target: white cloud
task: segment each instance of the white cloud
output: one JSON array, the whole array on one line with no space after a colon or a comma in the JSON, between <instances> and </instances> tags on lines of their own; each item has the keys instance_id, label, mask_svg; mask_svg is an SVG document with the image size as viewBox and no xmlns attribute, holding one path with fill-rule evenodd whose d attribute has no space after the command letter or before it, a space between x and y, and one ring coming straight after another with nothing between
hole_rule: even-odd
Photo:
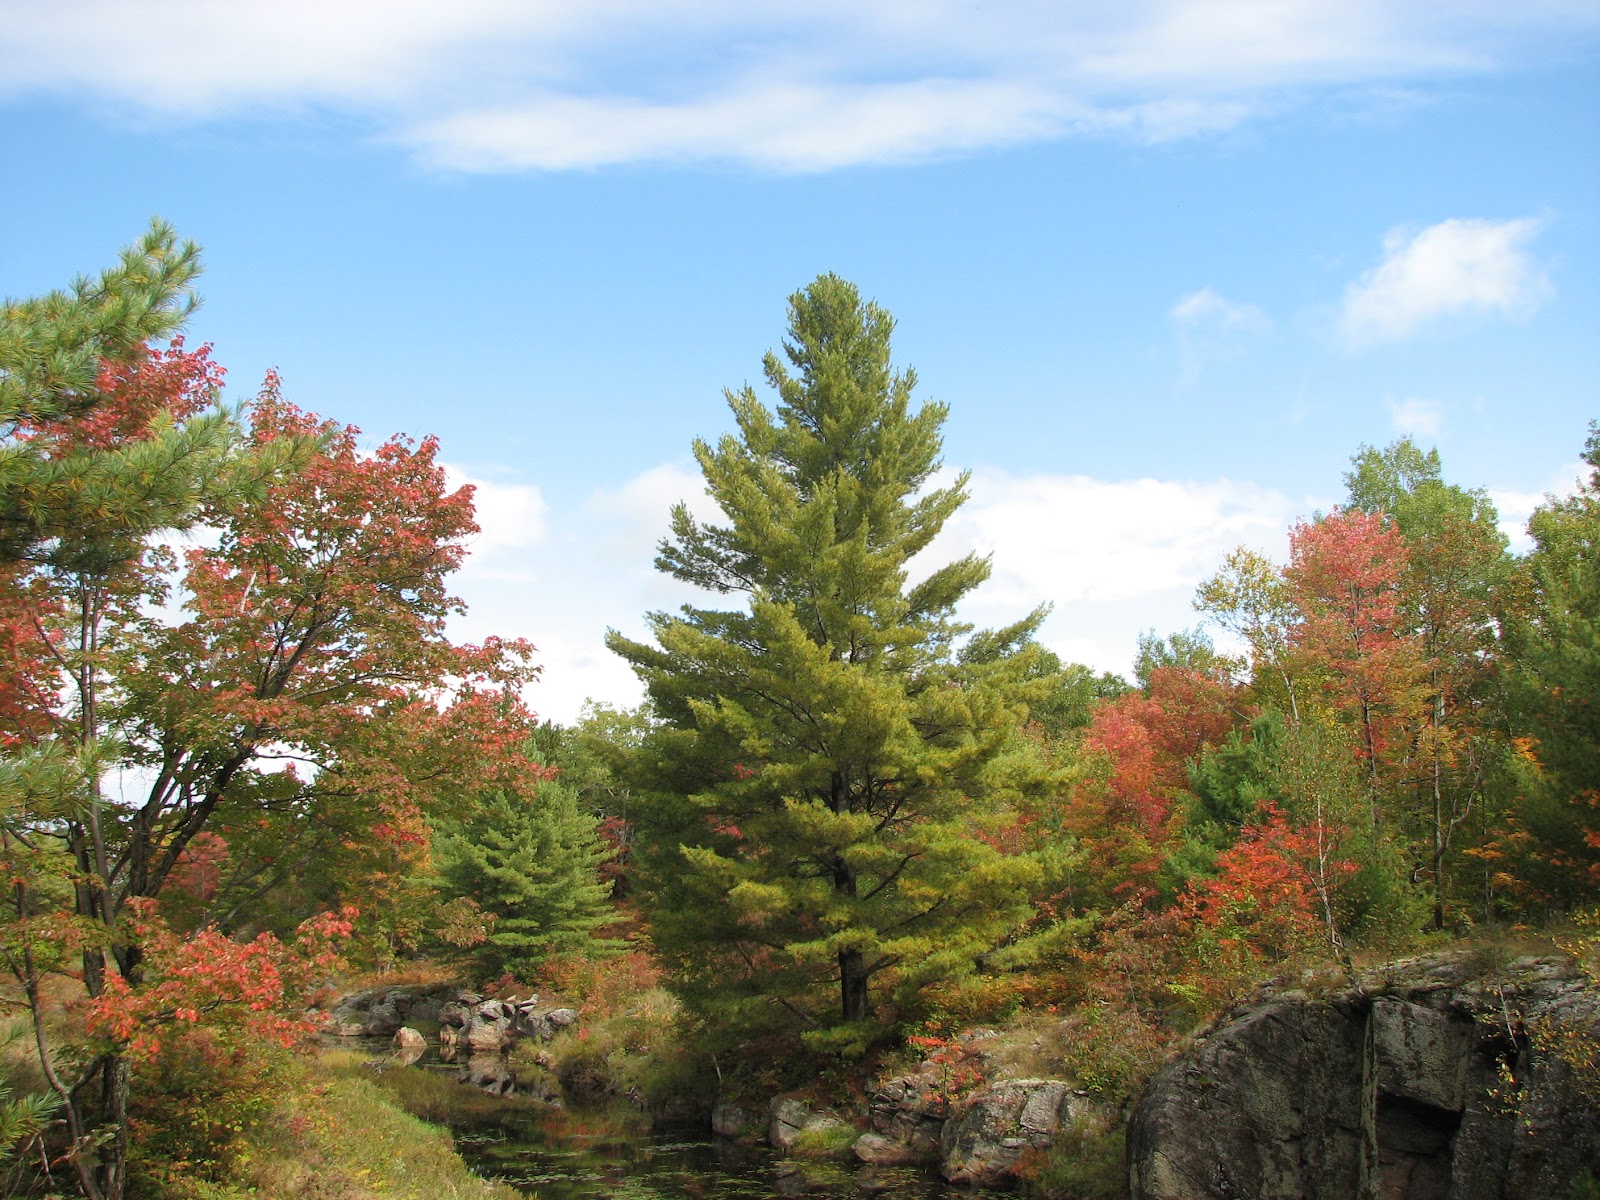
<instances>
[{"instance_id":1,"label":"white cloud","mask_svg":"<svg viewBox=\"0 0 1600 1200\"><path fill-rule=\"evenodd\" d=\"M445 464L447 484L452 490L468 484L473 488L474 512L481 531L470 543L469 563L476 569L496 569L507 557L526 551L546 536L548 506L539 487L529 484L500 482L472 477L464 469Z\"/></svg>"},{"instance_id":2,"label":"white cloud","mask_svg":"<svg viewBox=\"0 0 1600 1200\"><path fill-rule=\"evenodd\" d=\"M963 617L985 627L1011 622L1045 601L1056 606L1041 636L1061 655L1101 669L1127 671L1141 631L1152 626L1165 633L1197 623L1190 602L1194 588L1240 542L1281 557L1294 505L1281 493L1231 481L1099 480L1083 476L1017 475L981 470L972 478L971 498L912 568L929 569L970 552L993 554L993 577L962 605ZM565 510L548 513L543 534L513 551L511 534L496 538L497 552L484 570L471 559L455 583L471 611L452 625L454 636L477 641L490 634L525 637L536 645L545 672L528 697L536 711L558 721L573 721L587 697L632 705L643 695L628 667L603 647L607 627L647 641L646 613L707 601L708 597L653 570L653 559L673 502L685 500L702 520L719 517L697 473L680 463L652 469ZM485 512L485 530L496 528L496 518ZM731 596L712 603L739 603Z\"/></svg>"},{"instance_id":3,"label":"white cloud","mask_svg":"<svg viewBox=\"0 0 1600 1200\"><path fill-rule=\"evenodd\" d=\"M1393 230L1385 237L1385 259L1347 287L1341 321L1342 332L1349 346L1356 348L1408 338L1424 326L1444 318L1479 314L1526 315L1539 305L1551 289L1547 279L1525 249L1540 230L1540 221L1530 218L1510 220L1450 219L1417 231Z\"/></svg>"},{"instance_id":4,"label":"white cloud","mask_svg":"<svg viewBox=\"0 0 1600 1200\"><path fill-rule=\"evenodd\" d=\"M656 545L667 532L670 506L683 499L701 519L717 516L699 475L680 464L666 464L642 473L614 489L598 490L580 503L551 512L533 485L478 483L479 521L484 531L453 587L468 605L468 614L452 623L453 636L477 642L490 635L525 638L535 645L543 676L528 694L529 703L543 716L567 723L574 720L588 697L632 705L643 695L628 666L603 645L606 629L615 628L634 638L647 638L646 612L673 608L696 597L693 591L653 570Z\"/></svg>"},{"instance_id":5,"label":"white cloud","mask_svg":"<svg viewBox=\"0 0 1600 1200\"><path fill-rule=\"evenodd\" d=\"M466 111L417 127L404 136L434 165L470 170L589 167L648 159L740 159L780 170L810 171L862 163L903 160L1046 135L1062 122L1057 99L1045 92L1007 83L960 80L920 80L871 86L763 83L671 104L645 102L631 97L551 97L513 107Z\"/></svg>"},{"instance_id":6,"label":"white cloud","mask_svg":"<svg viewBox=\"0 0 1600 1200\"><path fill-rule=\"evenodd\" d=\"M1399 400L1387 399L1391 425L1395 432L1406 436L1430 438L1437 437L1443 425L1444 413L1442 406L1436 401L1412 397Z\"/></svg>"},{"instance_id":7,"label":"white cloud","mask_svg":"<svg viewBox=\"0 0 1600 1200\"><path fill-rule=\"evenodd\" d=\"M588 510L601 516L614 527L615 535L630 548L647 546L652 549L666 531L670 509L679 502L685 503L694 517L702 522L724 520L724 514L707 492L704 479L698 471L683 463L668 463L647 470L629 480L618 489L594 491L584 504Z\"/></svg>"},{"instance_id":8,"label":"white cloud","mask_svg":"<svg viewBox=\"0 0 1600 1200\"><path fill-rule=\"evenodd\" d=\"M1055 605L1041 637L1062 655L1101 669L1127 671L1135 652L1138 633L1153 626L1165 634L1198 622L1190 602L1196 585L1217 569L1226 553L1240 543L1281 555L1296 506L1283 494L1247 483L1144 479L1117 481L1058 475L1013 476L998 470L975 473L969 503L957 512L922 560L932 566L969 552L993 554L993 577L962 606L966 617L983 625L1006 624L1045 601Z\"/></svg>"},{"instance_id":9,"label":"white cloud","mask_svg":"<svg viewBox=\"0 0 1600 1200\"><path fill-rule=\"evenodd\" d=\"M1210 329L1223 333L1239 333L1256 331L1270 327L1270 321L1260 309L1252 305L1231 302L1207 286L1183 297L1169 311L1169 317L1178 328L1186 330Z\"/></svg>"},{"instance_id":10,"label":"white cloud","mask_svg":"<svg viewBox=\"0 0 1600 1200\"><path fill-rule=\"evenodd\" d=\"M1420 0L1135 0L1119 5L1055 5L1005 0L977 6L955 0L777 0L766 5L717 0L423 0L0 0L0 95L45 91L110 99L135 109L199 118L311 105L357 114L436 165L473 170L562 169L638 160L722 159L793 171L916 158L1011 142L1092 133L1160 140L1228 127L1272 106L1277 95L1310 87L1388 86L1523 63L1600 27L1595 7L1579 0L1529 0L1517 5L1439 5Z\"/></svg>"},{"instance_id":11,"label":"white cloud","mask_svg":"<svg viewBox=\"0 0 1600 1200\"><path fill-rule=\"evenodd\" d=\"M1588 482L1592 469L1586 462L1575 461L1551 473L1548 488L1542 492L1535 492L1506 489L1489 489L1489 495L1497 510L1500 530L1507 536L1512 550L1517 553L1525 553L1533 549L1533 542L1527 531L1527 524L1535 509L1548 502L1552 497L1563 498L1573 495Z\"/></svg>"}]
</instances>

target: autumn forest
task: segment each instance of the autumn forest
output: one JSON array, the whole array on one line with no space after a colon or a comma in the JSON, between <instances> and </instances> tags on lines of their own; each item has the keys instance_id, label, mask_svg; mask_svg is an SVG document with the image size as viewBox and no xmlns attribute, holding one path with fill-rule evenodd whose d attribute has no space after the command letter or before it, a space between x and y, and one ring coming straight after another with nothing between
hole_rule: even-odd
<instances>
[{"instance_id":1,"label":"autumn forest","mask_svg":"<svg viewBox=\"0 0 1600 1200\"><path fill-rule=\"evenodd\" d=\"M444 1138L377 1082L318 1060L320 1015L338 995L386 980L453 980L486 996L556 995L581 1014L583 1029L551 1048L557 1074L657 1114L804 1089L843 1105L909 1055L947 1062L951 1095L964 1088L959 1039L976 1026L1017 1032L1087 1091L1124 1107L1185 1040L1263 979L1306 970L1336 973L1409 953L1531 937L1594 959L1600 859L1600 430L1580 450L1594 474L1575 495L1546 498L1514 555L1487 494L1413 440L1352 447L1341 503L1294 524L1283 563L1241 546L1194 593L1194 627L1146 634L1129 679L1063 660L1036 638L1046 607L1000 629L973 629L960 604L990 576L986 557L930 564L923 552L967 497L968 476L941 472L946 412L891 355L892 318L848 281L826 274L790 296L780 346L761 361L765 386L728 392L735 432L693 447L717 519L674 508L655 565L701 597L679 611L650 614L648 639L609 636L648 694L637 709L593 704L570 726L536 717L538 652L519 640L452 641L452 581L476 534L472 489L448 486L435 440L376 439L295 404L292 382L269 377L242 408L222 403L223 367L182 332L200 275L199 251L160 222L99 276L0 308L0 999L0 1190L9 1195L213 1200L254 1195L468 1195L477 1181L380 1185L358 1164L380 1121L408 1121L400 1141ZM1111 1133L1075 1166L1035 1162L1022 1183L1039 1196L1118 1195L1121 1145Z\"/></svg>"}]
</instances>

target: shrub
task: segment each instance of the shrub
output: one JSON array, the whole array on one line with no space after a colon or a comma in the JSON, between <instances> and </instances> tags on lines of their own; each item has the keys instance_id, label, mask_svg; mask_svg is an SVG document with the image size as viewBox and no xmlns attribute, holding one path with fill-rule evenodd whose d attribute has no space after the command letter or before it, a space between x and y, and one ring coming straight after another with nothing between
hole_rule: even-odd
<instances>
[{"instance_id":1,"label":"shrub","mask_svg":"<svg viewBox=\"0 0 1600 1200\"><path fill-rule=\"evenodd\" d=\"M1031 1152L1022 1161L1019 1172L1025 1194L1045 1200L1122 1200L1128 1195L1125 1162L1125 1130L1117 1126L1103 1132L1073 1130L1067 1132L1048 1150Z\"/></svg>"},{"instance_id":2,"label":"shrub","mask_svg":"<svg viewBox=\"0 0 1600 1200\"><path fill-rule=\"evenodd\" d=\"M226 1183L246 1155L247 1137L274 1113L278 1103L278 1093L290 1070L289 1054L276 1045L239 1031L223 1032L202 1027L189 1029L165 1039L151 1062L136 1072L130 1114L129 1192L136 1198L179 1200L207 1195L206 1184Z\"/></svg>"}]
</instances>

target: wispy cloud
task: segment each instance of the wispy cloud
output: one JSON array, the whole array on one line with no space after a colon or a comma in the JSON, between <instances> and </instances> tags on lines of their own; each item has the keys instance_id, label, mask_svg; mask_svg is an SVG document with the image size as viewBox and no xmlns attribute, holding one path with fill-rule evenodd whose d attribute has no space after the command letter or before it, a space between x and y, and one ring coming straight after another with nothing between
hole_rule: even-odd
<instances>
[{"instance_id":1,"label":"wispy cloud","mask_svg":"<svg viewBox=\"0 0 1600 1200\"><path fill-rule=\"evenodd\" d=\"M1391 86L1514 65L1600 31L1600 13L1578 0L1527 0L1513 9L1487 4L1441 6L1419 0L1136 0L1120 5L1053 5L1007 0L976 6L952 0L785 0L757 5L726 0L300 0L0 0L0 96L42 92L108 98L140 110L198 119L313 106L355 113L437 166L468 170L564 169L643 160L728 160L783 170L819 170L853 163L901 161L1014 142L1089 134L1160 140L1230 127L1304 89Z\"/></svg>"},{"instance_id":2,"label":"wispy cloud","mask_svg":"<svg viewBox=\"0 0 1600 1200\"><path fill-rule=\"evenodd\" d=\"M1406 339L1430 324L1449 318L1486 314L1522 316L1536 308L1550 292L1548 279L1526 249L1541 228L1538 219L1527 218L1510 220L1450 219L1417 231L1394 230L1385 238L1385 258L1346 289L1340 328L1349 347L1358 348Z\"/></svg>"},{"instance_id":3,"label":"wispy cloud","mask_svg":"<svg viewBox=\"0 0 1600 1200\"><path fill-rule=\"evenodd\" d=\"M982 625L1003 625L1046 601L1055 605L1041 638L1067 658L1106 670L1127 671L1141 632L1152 627L1167 633L1196 623L1191 604L1194 588L1218 567L1228 551L1242 543L1280 556L1285 547L1287 526L1297 511L1294 502L1276 490L1228 480L1103 479L1051 474L1020 476L990 469L974 473L970 499L920 559L931 566L969 552L993 555L992 579L963 603L963 616Z\"/></svg>"},{"instance_id":4,"label":"wispy cloud","mask_svg":"<svg viewBox=\"0 0 1600 1200\"><path fill-rule=\"evenodd\" d=\"M1444 423L1444 410L1438 402L1422 398L1409 397L1397 400L1392 398L1387 401L1391 425L1395 432L1408 436L1432 438L1438 435Z\"/></svg>"},{"instance_id":5,"label":"wispy cloud","mask_svg":"<svg viewBox=\"0 0 1600 1200\"><path fill-rule=\"evenodd\" d=\"M1514 552L1527 553L1535 545L1527 530L1528 522L1535 510L1555 498L1567 498L1580 491L1588 482L1592 473L1590 465L1581 461L1575 461L1551 472L1548 488L1543 493L1496 488L1489 489L1489 494L1497 509L1500 530L1506 535Z\"/></svg>"},{"instance_id":6,"label":"wispy cloud","mask_svg":"<svg viewBox=\"0 0 1600 1200\"><path fill-rule=\"evenodd\" d=\"M1207 286L1183 297L1167 312L1177 346L1181 373L1185 380L1194 380L1207 362L1232 357L1241 351L1249 340L1271 329L1272 322L1262 310L1254 305L1231 301Z\"/></svg>"}]
</instances>

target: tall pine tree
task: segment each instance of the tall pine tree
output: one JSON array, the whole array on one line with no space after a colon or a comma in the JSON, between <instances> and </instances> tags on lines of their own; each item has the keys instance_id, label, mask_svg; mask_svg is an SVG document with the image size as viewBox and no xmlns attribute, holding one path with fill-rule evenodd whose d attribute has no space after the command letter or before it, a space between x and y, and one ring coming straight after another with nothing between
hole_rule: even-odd
<instances>
[{"instance_id":1,"label":"tall pine tree","mask_svg":"<svg viewBox=\"0 0 1600 1200\"><path fill-rule=\"evenodd\" d=\"M727 394L739 433L693 449L726 524L702 524L678 504L656 565L678 579L745 602L731 609L693 607L650 616L655 646L610 633L608 641L645 682L661 724L635 758L641 797L636 855L655 939L691 1003L733 1028L750 1028L786 1011L825 1045L851 1045L873 1017L873 981L891 979L901 993L965 972L1022 916L1035 864L999 852L984 835L1007 819L1008 742L1034 697L1049 689L1029 641L1043 610L1003 630L975 636L952 616L956 603L990 573L986 558L965 556L908 585L908 566L967 497L965 473L945 487L927 487L938 466L945 405L910 406L915 376L890 366L891 317L837 276L825 275L792 297L784 358L768 353L763 370L779 401L773 413L749 387Z\"/></svg>"}]
</instances>

